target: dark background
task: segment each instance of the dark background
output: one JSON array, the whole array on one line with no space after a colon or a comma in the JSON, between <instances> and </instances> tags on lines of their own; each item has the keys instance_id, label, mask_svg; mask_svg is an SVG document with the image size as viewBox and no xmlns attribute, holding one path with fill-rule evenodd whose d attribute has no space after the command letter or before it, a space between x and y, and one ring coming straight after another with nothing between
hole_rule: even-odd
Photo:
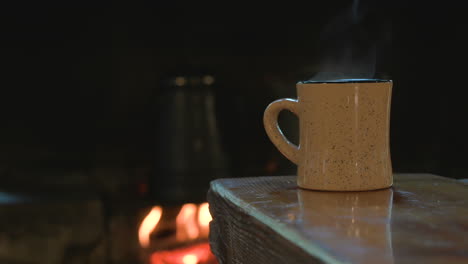
<instances>
[{"instance_id":1,"label":"dark background","mask_svg":"<svg viewBox=\"0 0 468 264\"><path fill-rule=\"evenodd\" d=\"M0 96L0 188L13 188L53 184L77 186L95 185L110 191L133 191L150 177L155 177L153 162L156 148L155 106L161 86L160 80L169 73L183 69L210 69L216 76L217 117L223 144L230 161L231 176L245 176L294 174L294 167L279 154L267 138L262 125L263 110L271 100L283 97L295 97L295 82L307 79L324 70L324 62L336 66L338 71L352 73L354 65L359 65L359 73L371 77L388 78L394 81L391 128L391 146L393 166L396 172L429 172L455 178L468 178L466 127L466 41L464 37L467 25L459 7L443 3L431 4L426 2L407 4L402 1L354 1L335 1L309 1L308 5L270 4L260 7L238 3L188 4L176 1L133 2L105 4L66 3L46 4L42 2L4 6L1 10L0 52L2 66ZM297 120L286 112L280 120L294 142ZM369 56L369 49L376 51Z\"/></svg>"}]
</instances>

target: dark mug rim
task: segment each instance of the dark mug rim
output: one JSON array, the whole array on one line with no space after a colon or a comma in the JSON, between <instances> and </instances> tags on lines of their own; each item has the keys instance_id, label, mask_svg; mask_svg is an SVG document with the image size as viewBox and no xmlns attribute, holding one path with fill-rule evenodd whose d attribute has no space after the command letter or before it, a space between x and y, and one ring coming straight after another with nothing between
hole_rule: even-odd
<instances>
[{"instance_id":1,"label":"dark mug rim","mask_svg":"<svg viewBox=\"0 0 468 264\"><path fill-rule=\"evenodd\" d=\"M301 81L297 83L300 84L318 84L337 83L377 83L388 82L392 82L392 80L380 79L337 79L333 80L315 80Z\"/></svg>"}]
</instances>

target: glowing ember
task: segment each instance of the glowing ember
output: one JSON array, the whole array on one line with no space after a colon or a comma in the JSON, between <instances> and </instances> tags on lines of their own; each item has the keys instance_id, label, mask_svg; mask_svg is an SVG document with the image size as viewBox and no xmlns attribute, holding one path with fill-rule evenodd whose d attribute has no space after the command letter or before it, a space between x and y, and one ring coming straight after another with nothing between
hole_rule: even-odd
<instances>
[{"instance_id":1,"label":"glowing ember","mask_svg":"<svg viewBox=\"0 0 468 264\"><path fill-rule=\"evenodd\" d=\"M197 256L196 256L192 254L188 254L184 256L183 255L182 262L185 264L196 264L198 263L198 259Z\"/></svg>"},{"instance_id":2,"label":"glowing ember","mask_svg":"<svg viewBox=\"0 0 468 264\"><path fill-rule=\"evenodd\" d=\"M211 252L210 247L208 243L203 243L188 247L172 250L162 251L158 251L152 254L150 258L150 264L216 264L218 263L215 257Z\"/></svg>"},{"instance_id":3,"label":"glowing ember","mask_svg":"<svg viewBox=\"0 0 468 264\"><path fill-rule=\"evenodd\" d=\"M162 209L160 206L157 206L153 207L149 214L143 220L139 229L139 241L141 246L144 247L148 247L150 243L150 235L154 229L155 229L159 222L161 218L162 213Z\"/></svg>"},{"instance_id":4,"label":"glowing ember","mask_svg":"<svg viewBox=\"0 0 468 264\"><path fill-rule=\"evenodd\" d=\"M176 237L178 241L183 241L196 239L199 235L199 231L198 224L195 217L197 212L197 205L189 203L182 206L182 207L176 219Z\"/></svg>"}]
</instances>

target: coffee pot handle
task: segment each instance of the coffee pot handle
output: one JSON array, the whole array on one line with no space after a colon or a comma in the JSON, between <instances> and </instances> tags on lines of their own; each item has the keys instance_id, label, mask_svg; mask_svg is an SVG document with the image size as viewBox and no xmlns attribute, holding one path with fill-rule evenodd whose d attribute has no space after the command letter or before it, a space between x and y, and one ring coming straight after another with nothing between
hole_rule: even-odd
<instances>
[{"instance_id":1,"label":"coffee pot handle","mask_svg":"<svg viewBox=\"0 0 468 264\"><path fill-rule=\"evenodd\" d=\"M277 100L268 105L265 110L263 120L265 129L268 136L272 142L281 153L287 158L294 163L298 165L299 159L299 147L292 143L285 137L280 128L278 124L278 119L279 113L283 110L288 110L290 111L299 117L298 106L298 101L294 99L290 99L286 98Z\"/></svg>"}]
</instances>

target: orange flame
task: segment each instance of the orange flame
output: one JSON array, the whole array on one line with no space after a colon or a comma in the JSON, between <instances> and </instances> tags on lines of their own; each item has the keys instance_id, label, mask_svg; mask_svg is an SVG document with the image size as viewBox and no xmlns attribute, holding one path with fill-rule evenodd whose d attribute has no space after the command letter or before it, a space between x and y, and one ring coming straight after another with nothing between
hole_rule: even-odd
<instances>
[{"instance_id":1,"label":"orange flame","mask_svg":"<svg viewBox=\"0 0 468 264\"><path fill-rule=\"evenodd\" d=\"M195 217L197 212L197 205L190 203L183 205L176 219L176 236L177 240L182 241L193 239L196 239L199 235L199 230L197 222Z\"/></svg>"},{"instance_id":2,"label":"orange flame","mask_svg":"<svg viewBox=\"0 0 468 264\"><path fill-rule=\"evenodd\" d=\"M159 206L155 206L144 219L141 224L139 230L139 241L141 246L145 248L149 246L150 239L150 235L154 229L155 229L159 222L161 218L162 214L162 208Z\"/></svg>"},{"instance_id":3,"label":"orange flame","mask_svg":"<svg viewBox=\"0 0 468 264\"><path fill-rule=\"evenodd\" d=\"M198 223L200 227L200 232L202 236L208 236L209 230L209 224L212 219L211 215L209 211L209 207L208 203L203 203L199 206L198 213Z\"/></svg>"}]
</instances>

